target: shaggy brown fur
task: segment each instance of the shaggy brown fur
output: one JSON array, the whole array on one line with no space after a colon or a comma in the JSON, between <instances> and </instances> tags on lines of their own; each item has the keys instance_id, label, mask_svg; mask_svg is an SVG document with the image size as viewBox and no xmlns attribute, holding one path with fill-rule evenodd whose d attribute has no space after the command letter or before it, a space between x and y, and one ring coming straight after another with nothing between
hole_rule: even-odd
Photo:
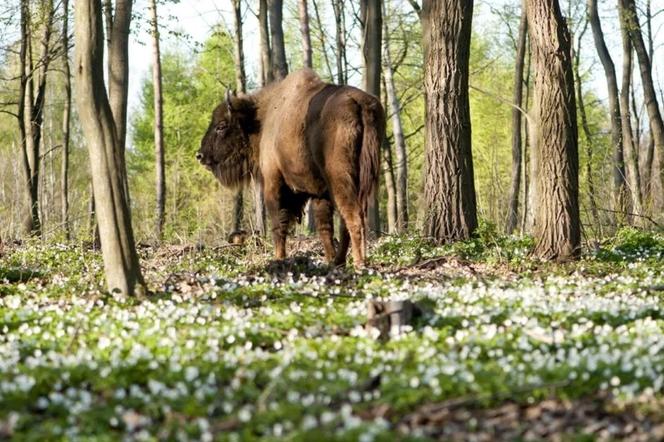
<instances>
[{"instance_id":1,"label":"shaggy brown fur","mask_svg":"<svg viewBox=\"0 0 664 442\"><path fill-rule=\"evenodd\" d=\"M354 87L325 84L313 71L304 69L293 73L284 79L249 95L229 95L214 111L211 123L201 143L197 158L212 171L223 185L234 186L245 184L253 177L262 182L265 201L271 221L276 257L282 259L286 257L285 241L291 222L300 220L304 206L311 198L317 227L324 247L326 258L338 265L344 263L350 239L355 267L364 266L366 243L365 224L368 202L378 183L380 151L385 129L384 112L378 99ZM343 220L341 244L336 254L333 242L333 207L338 209Z\"/></svg>"}]
</instances>

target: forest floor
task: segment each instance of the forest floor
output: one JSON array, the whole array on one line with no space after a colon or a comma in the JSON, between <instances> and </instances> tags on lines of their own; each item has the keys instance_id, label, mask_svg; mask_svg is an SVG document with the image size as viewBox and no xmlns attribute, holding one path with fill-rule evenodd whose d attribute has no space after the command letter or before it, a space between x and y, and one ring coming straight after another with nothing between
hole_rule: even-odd
<instances>
[{"instance_id":1,"label":"forest floor","mask_svg":"<svg viewBox=\"0 0 664 442\"><path fill-rule=\"evenodd\" d=\"M360 273L328 269L322 262L317 240L292 240L291 258L282 262L270 261L271 250L256 246L186 246L140 247L144 275L153 293L141 300L104 292L100 253L80 245L46 245L34 242L8 247L0 259L0 439L162 440L428 440L664 440L664 234L647 234L628 229L594 247L577 262L550 265L528 259L531 240L503 237L484 229L477 239L440 248L416 237L388 237L372 244L370 268ZM376 329L366 329L369 300L407 300L417 304L419 315L399 333L376 340Z\"/></svg>"}]
</instances>

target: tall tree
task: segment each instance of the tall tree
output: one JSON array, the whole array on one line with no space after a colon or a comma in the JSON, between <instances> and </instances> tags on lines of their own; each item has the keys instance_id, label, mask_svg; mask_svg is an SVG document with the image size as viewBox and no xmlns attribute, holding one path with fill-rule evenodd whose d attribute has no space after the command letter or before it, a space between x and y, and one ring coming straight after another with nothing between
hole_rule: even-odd
<instances>
[{"instance_id":1,"label":"tall tree","mask_svg":"<svg viewBox=\"0 0 664 442\"><path fill-rule=\"evenodd\" d=\"M284 78L288 73L288 68L285 51L285 45L283 29L283 0L269 0L269 19L271 40L272 64L272 68L273 76L277 79Z\"/></svg>"},{"instance_id":2,"label":"tall tree","mask_svg":"<svg viewBox=\"0 0 664 442\"><path fill-rule=\"evenodd\" d=\"M303 67L311 69L313 68L312 46L311 43L310 22L308 8L308 0L299 0L298 6L300 30L302 41ZM315 217L313 205L310 200L307 204L305 215L305 223L309 232L312 233L315 231Z\"/></svg>"},{"instance_id":3,"label":"tall tree","mask_svg":"<svg viewBox=\"0 0 664 442\"><path fill-rule=\"evenodd\" d=\"M272 55L270 37L268 11L268 0L259 0L259 8L258 17L260 38L261 68L261 85L264 86L273 81L274 78L272 70ZM254 184L253 188L254 192L255 210L255 230L259 231L263 236L266 232L266 209L263 195L261 177L254 177Z\"/></svg>"},{"instance_id":4,"label":"tall tree","mask_svg":"<svg viewBox=\"0 0 664 442\"><path fill-rule=\"evenodd\" d=\"M261 67L261 77L263 86L273 81L272 62L272 53L270 43L270 38L268 14L268 0L259 0L259 10L258 15L260 39Z\"/></svg>"},{"instance_id":5,"label":"tall tree","mask_svg":"<svg viewBox=\"0 0 664 442\"><path fill-rule=\"evenodd\" d=\"M425 162L424 177L424 203L426 211L423 228L423 234L440 242L449 242L469 238L477 226L476 201L473 173L471 142L471 129L468 88L469 74L469 59L473 2L468 0L425 0L420 15L422 20L424 55L424 80L426 111Z\"/></svg>"},{"instance_id":6,"label":"tall tree","mask_svg":"<svg viewBox=\"0 0 664 442\"><path fill-rule=\"evenodd\" d=\"M69 58L69 0L63 0L63 14L62 35L63 57L63 71L65 79L65 96L63 108L63 116L62 129L63 135L61 177L61 220L65 233L65 237L68 241L71 237L71 231L69 221L69 155L70 133L71 107L71 76Z\"/></svg>"},{"instance_id":7,"label":"tall tree","mask_svg":"<svg viewBox=\"0 0 664 442\"><path fill-rule=\"evenodd\" d=\"M109 79L108 92L118 143L121 148L120 155L123 167L122 172L126 171L125 158L128 94L129 68L129 37L132 12L133 0L115 0L115 7L111 13L109 5L107 20L110 26L110 33L107 37L108 43L108 67ZM129 198L128 182L126 175L122 177L126 193Z\"/></svg>"},{"instance_id":8,"label":"tall tree","mask_svg":"<svg viewBox=\"0 0 664 442\"><path fill-rule=\"evenodd\" d=\"M638 60L642 86L646 108L649 118L651 133L655 146L659 154L660 159L664 158L664 124L655 91L652 75L651 60L647 49L644 42L634 0L618 0L621 13L621 25L628 33ZM659 179L664 188L664 165L660 165Z\"/></svg>"},{"instance_id":9,"label":"tall tree","mask_svg":"<svg viewBox=\"0 0 664 442\"><path fill-rule=\"evenodd\" d=\"M135 247L128 204L123 177L127 175L123 170L122 147L118 139L111 107L105 90L103 65L104 57L101 0L80 0L76 2L75 15L75 78L77 86L77 103L83 131L88 145L96 207L97 221L100 233L106 280L109 291L118 290L128 295L143 294L145 288Z\"/></svg>"},{"instance_id":10,"label":"tall tree","mask_svg":"<svg viewBox=\"0 0 664 442\"><path fill-rule=\"evenodd\" d=\"M620 94L620 100L621 120L623 140L623 153L625 160L626 176L629 183L629 191L632 205L631 209L634 214L641 215L642 211L641 194L640 190L638 162L636 156L630 108L630 92L632 77L633 46L629 34L625 20L621 18L621 32L623 52L622 80ZM621 14L624 18L624 10L621 10Z\"/></svg>"},{"instance_id":11,"label":"tall tree","mask_svg":"<svg viewBox=\"0 0 664 442\"><path fill-rule=\"evenodd\" d=\"M321 50L330 81L333 81L334 76L330 60L328 54L326 39L326 34L319 10L318 4L316 0L312 0L313 9L314 9L315 22L317 25L318 34L317 32L318 39L321 47Z\"/></svg>"},{"instance_id":12,"label":"tall tree","mask_svg":"<svg viewBox=\"0 0 664 442\"><path fill-rule=\"evenodd\" d=\"M362 49L364 65L364 90L369 93L380 98L381 67L382 13L381 0L360 0L360 19L362 26L363 34ZM375 235L380 235L380 220L379 213L378 190L375 190L373 198L369 200L368 215L368 225L369 231Z\"/></svg>"},{"instance_id":13,"label":"tall tree","mask_svg":"<svg viewBox=\"0 0 664 442\"><path fill-rule=\"evenodd\" d=\"M563 260L577 256L580 251L580 223L578 197L578 136L570 34L557 0L527 0L526 6L529 34L535 74L534 98L535 102L536 145L538 161L537 187L538 203L535 209L534 233L536 244L533 254L542 259Z\"/></svg>"},{"instance_id":14,"label":"tall tree","mask_svg":"<svg viewBox=\"0 0 664 442\"><path fill-rule=\"evenodd\" d=\"M153 52L153 74L154 96L154 110L155 114L154 121L155 170L156 176L155 182L156 188L156 235L159 240L163 240L163 230L165 218L165 206L166 192L165 169L164 134L163 129L163 104L160 41L156 0L150 0L149 6L151 17L151 28Z\"/></svg>"},{"instance_id":15,"label":"tall tree","mask_svg":"<svg viewBox=\"0 0 664 442\"><path fill-rule=\"evenodd\" d=\"M42 128L46 97L47 76L52 58L51 38L53 29L53 21L54 15L53 0L48 0L41 2L39 10L42 16L41 24L42 32L39 38L40 49L36 60L33 53L32 41L34 34L29 1L23 0L21 4L22 16L21 71L21 93L25 95L19 99L23 122L20 128L22 140L24 172L26 176L30 206L30 212L25 224L25 230L32 235L41 236L41 223L39 213L39 185L41 160Z\"/></svg>"},{"instance_id":16,"label":"tall tree","mask_svg":"<svg viewBox=\"0 0 664 442\"><path fill-rule=\"evenodd\" d=\"M387 100L389 104L389 111L391 115L393 139L395 148L396 160L395 175L396 223L395 227L397 232L402 233L406 230L408 223L408 176L407 153L405 139L401 117L401 104L396 91L394 79L392 57L390 45L390 32L387 25L387 20L383 20L383 25L383 71L385 82L385 91Z\"/></svg>"},{"instance_id":17,"label":"tall tree","mask_svg":"<svg viewBox=\"0 0 664 442\"><path fill-rule=\"evenodd\" d=\"M583 80L580 71L581 50L583 37L588 27L589 21L585 19L584 25L577 38L577 45L574 54L574 72L576 91L576 96L579 114L586 143L586 180L588 188L588 194L591 212L595 225L599 227L600 223L599 215L595 195L595 189L592 165L593 165L594 143L594 138L591 132L586 110L583 92Z\"/></svg>"},{"instance_id":18,"label":"tall tree","mask_svg":"<svg viewBox=\"0 0 664 442\"><path fill-rule=\"evenodd\" d=\"M653 202L653 177L657 177L657 171L653 173L654 161L654 151L655 147L654 138L652 135L652 129L650 126L650 133L644 154L643 169L642 175L644 187L644 204L646 200ZM648 54L649 59L653 62L654 48L654 44L652 28L652 17L651 0L647 0L645 7L645 20Z\"/></svg>"},{"instance_id":19,"label":"tall tree","mask_svg":"<svg viewBox=\"0 0 664 442\"><path fill-rule=\"evenodd\" d=\"M527 18L525 0L523 0L517 40L513 97L512 122L512 175L509 200L508 217L506 225L506 233L511 234L517 226L518 219L519 193L521 185L522 147L522 124L523 118L521 110L523 103L524 73L525 57L527 44Z\"/></svg>"},{"instance_id":20,"label":"tall tree","mask_svg":"<svg viewBox=\"0 0 664 442\"><path fill-rule=\"evenodd\" d=\"M332 4L335 20L336 46L335 50L337 73L337 84L347 84L347 62L346 45L345 12L345 4L344 0L333 0Z\"/></svg>"},{"instance_id":21,"label":"tall tree","mask_svg":"<svg viewBox=\"0 0 664 442\"><path fill-rule=\"evenodd\" d=\"M244 59L242 23L242 17L241 0L233 0L234 22L234 54L235 68L236 88L239 93L246 93L246 76L244 63ZM241 187L236 190L234 197L233 218L233 227L234 231L239 231L242 226L242 221L244 209L244 203L243 190Z\"/></svg>"},{"instance_id":22,"label":"tall tree","mask_svg":"<svg viewBox=\"0 0 664 442\"><path fill-rule=\"evenodd\" d=\"M308 8L308 0L299 0L298 4L300 31L302 40L303 62L303 66L307 68L313 68L312 50Z\"/></svg>"},{"instance_id":23,"label":"tall tree","mask_svg":"<svg viewBox=\"0 0 664 442\"><path fill-rule=\"evenodd\" d=\"M624 211L625 189L625 175L622 128L617 79L614 63L605 42L598 11L598 4L597 0L588 0L588 16L590 23L597 52L603 67L606 79L609 102L609 109L611 121L611 137L613 149L613 188L614 210L620 211Z\"/></svg>"}]
</instances>

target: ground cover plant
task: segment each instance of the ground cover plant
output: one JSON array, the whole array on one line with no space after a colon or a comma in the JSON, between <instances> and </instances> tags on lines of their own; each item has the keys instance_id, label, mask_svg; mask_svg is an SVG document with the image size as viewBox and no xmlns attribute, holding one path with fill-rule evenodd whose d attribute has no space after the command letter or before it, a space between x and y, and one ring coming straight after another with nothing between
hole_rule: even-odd
<instances>
[{"instance_id":1,"label":"ground cover plant","mask_svg":"<svg viewBox=\"0 0 664 442\"><path fill-rule=\"evenodd\" d=\"M141 300L103 292L101 254L83 245L23 244L8 247L0 261L0 438L88 440L256 440L377 440L446 438L466 440L472 433L477 440L559 438L573 440L656 440L664 437L664 310L664 236L626 228L607 241L593 245L579 261L562 264L539 263L528 258L531 240L497 235L489 226L482 226L476 239L442 247L413 236L386 237L371 245L369 268L361 273L328 269L315 240L298 240L288 261L270 261L270 251L256 246L145 246L140 249L144 273L153 292ZM412 324L386 340L375 339L375 331L365 328L369 299L412 300L422 310Z\"/></svg>"}]
</instances>

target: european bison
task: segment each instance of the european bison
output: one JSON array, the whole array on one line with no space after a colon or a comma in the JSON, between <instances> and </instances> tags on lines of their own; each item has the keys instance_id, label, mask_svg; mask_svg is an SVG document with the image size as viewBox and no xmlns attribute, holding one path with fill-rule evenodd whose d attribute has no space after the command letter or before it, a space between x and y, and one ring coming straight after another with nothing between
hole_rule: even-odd
<instances>
[{"instance_id":1,"label":"european bison","mask_svg":"<svg viewBox=\"0 0 664 442\"><path fill-rule=\"evenodd\" d=\"M369 199L376 188L379 174L380 148L384 138L385 118L379 99L356 88L324 83L313 71L305 69L293 73L282 80L271 84L252 94L227 93L225 100L214 109L209 127L202 140L197 159L211 171L224 186L234 187L248 183L252 177L262 182L265 201L271 222L276 258L283 259L286 255L286 238L291 222L300 221L304 206L311 198L317 228L328 261L340 265L344 264L350 239L355 268L364 266L366 247L365 224ZM343 219L339 250L335 253L333 241L333 213L335 205Z\"/></svg>"}]
</instances>

